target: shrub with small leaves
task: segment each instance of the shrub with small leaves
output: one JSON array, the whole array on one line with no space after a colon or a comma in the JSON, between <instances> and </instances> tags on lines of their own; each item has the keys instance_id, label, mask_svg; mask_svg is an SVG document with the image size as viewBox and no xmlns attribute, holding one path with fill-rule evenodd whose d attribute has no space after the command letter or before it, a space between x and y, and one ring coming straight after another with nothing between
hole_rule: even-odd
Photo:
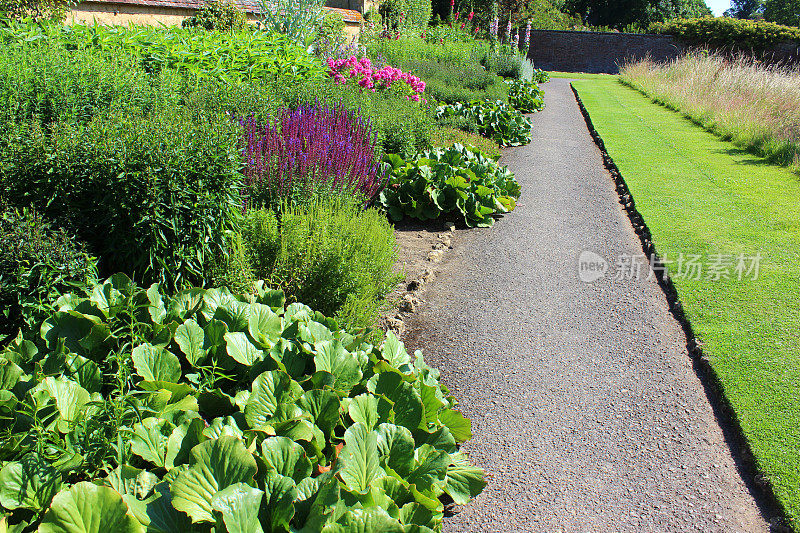
<instances>
[{"instance_id":1,"label":"shrub with small leaves","mask_svg":"<svg viewBox=\"0 0 800 533\"><path fill-rule=\"evenodd\" d=\"M221 31L230 31L243 29L247 25L247 20L245 14L233 0L207 0L196 14L184 20L181 25L185 28L192 27L200 27L210 31L214 30Z\"/></svg>"}]
</instances>

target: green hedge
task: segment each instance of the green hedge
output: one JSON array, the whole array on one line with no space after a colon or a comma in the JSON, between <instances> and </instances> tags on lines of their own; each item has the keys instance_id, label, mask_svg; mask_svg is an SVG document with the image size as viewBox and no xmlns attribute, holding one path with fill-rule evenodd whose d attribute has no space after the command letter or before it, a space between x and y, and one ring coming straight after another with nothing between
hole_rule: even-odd
<instances>
[{"instance_id":1,"label":"green hedge","mask_svg":"<svg viewBox=\"0 0 800 533\"><path fill-rule=\"evenodd\" d=\"M690 44L708 46L714 48L747 51L762 53L772 50L777 45L784 42L800 43L800 29L763 21L744 20L727 17L708 17L695 19L682 19L650 25L650 32L672 35Z\"/></svg>"}]
</instances>

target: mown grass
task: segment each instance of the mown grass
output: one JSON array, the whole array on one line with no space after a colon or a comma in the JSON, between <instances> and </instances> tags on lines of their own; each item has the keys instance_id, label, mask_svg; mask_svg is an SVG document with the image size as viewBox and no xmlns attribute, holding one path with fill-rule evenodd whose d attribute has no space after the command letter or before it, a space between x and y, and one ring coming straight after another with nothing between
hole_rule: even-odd
<instances>
[{"instance_id":1,"label":"mown grass","mask_svg":"<svg viewBox=\"0 0 800 533\"><path fill-rule=\"evenodd\" d=\"M775 163L800 167L800 72L794 67L767 65L745 55L734 60L727 57L704 53L691 53L664 64L646 60L629 64L621 70L620 80L645 94L655 101L681 113L715 134Z\"/></svg>"},{"instance_id":2,"label":"mown grass","mask_svg":"<svg viewBox=\"0 0 800 533\"><path fill-rule=\"evenodd\" d=\"M711 254L762 255L758 280L723 279L719 281L673 278L686 314L750 444L759 467L767 477L796 530L800 514L800 297L800 180L791 170L770 164L722 140L674 112L651 102L648 98L612 79L573 82L610 154L621 171L648 226L659 253L669 259L700 253L707 260Z\"/></svg>"}]
</instances>

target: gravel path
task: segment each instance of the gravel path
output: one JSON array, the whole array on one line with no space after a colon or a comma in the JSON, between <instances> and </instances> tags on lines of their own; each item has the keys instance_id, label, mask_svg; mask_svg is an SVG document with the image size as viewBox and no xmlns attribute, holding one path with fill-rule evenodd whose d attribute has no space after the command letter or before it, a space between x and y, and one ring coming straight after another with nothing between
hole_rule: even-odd
<instances>
[{"instance_id":1,"label":"gravel path","mask_svg":"<svg viewBox=\"0 0 800 533\"><path fill-rule=\"evenodd\" d=\"M490 229L469 231L443 263L441 275L423 294L424 300L405 339L413 347L424 347L429 361L442 369L443 379L460 401L460 409L472 419L474 439L464 446L474 461L487 471L489 483L483 494L445 522L445 532L619 532L716 531L728 533L769 530L740 474L686 350L686 340L657 283L646 278L616 281L609 276L589 284L578 280L578 255L588 249L615 263L617 256L642 254L640 244L618 201L613 183L588 132L566 79L545 84L547 109L534 117L533 143L507 152L503 161L516 173L524 192L517 210Z\"/></svg>"}]
</instances>

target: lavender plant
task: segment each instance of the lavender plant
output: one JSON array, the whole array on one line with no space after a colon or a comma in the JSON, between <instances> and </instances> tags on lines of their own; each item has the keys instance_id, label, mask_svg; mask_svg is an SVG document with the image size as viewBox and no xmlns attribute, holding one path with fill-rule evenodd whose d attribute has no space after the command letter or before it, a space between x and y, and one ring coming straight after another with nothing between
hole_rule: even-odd
<instances>
[{"instance_id":1,"label":"lavender plant","mask_svg":"<svg viewBox=\"0 0 800 533\"><path fill-rule=\"evenodd\" d=\"M377 136L370 120L364 120L356 112L347 110L341 105L331 106L315 104L280 111L272 121L262 125L252 118L240 120L245 136L244 154L245 158L244 208L267 206L280 209L281 205L303 203L312 198L337 194L358 195L370 201L379 193L385 182L376 155Z\"/></svg>"}]
</instances>

